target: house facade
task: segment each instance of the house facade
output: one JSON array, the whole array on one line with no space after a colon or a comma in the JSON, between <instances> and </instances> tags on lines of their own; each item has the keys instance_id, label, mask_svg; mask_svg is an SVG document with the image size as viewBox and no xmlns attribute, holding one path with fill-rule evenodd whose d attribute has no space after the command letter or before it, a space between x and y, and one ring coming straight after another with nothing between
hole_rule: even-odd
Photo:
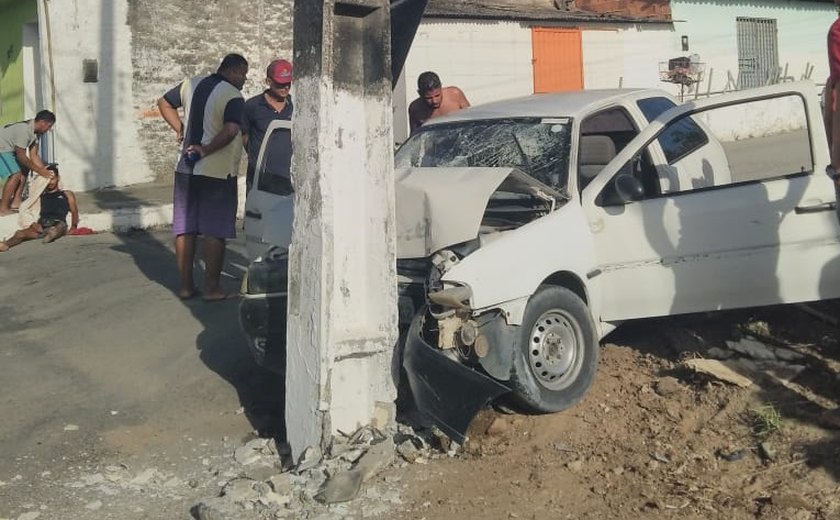
<instances>
[{"instance_id":1,"label":"house facade","mask_svg":"<svg viewBox=\"0 0 840 520\"><path fill-rule=\"evenodd\" d=\"M438 0L430 0L429 8L412 47L395 98L395 136L398 141L408 136L405 108L416 97L415 80L423 70L436 70L445 84L459 86L473 104L538 92L623 87L657 87L683 98L787 80L808 78L822 84L827 74L825 42L827 28L838 15L833 2L777 0L753 1L670 0L662 2L638 0L597 0L508 2L505 7L490 8L482 1L461 1L459 8ZM679 58L687 60L688 67L679 67Z\"/></svg>"},{"instance_id":2,"label":"house facade","mask_svg":"<svg viewBox=\"0 0 840 520\"><path fill-rule=\"evenodd\" d=\"M4 51L0 56L0 125L30 118L40 109L54 110L58 120L42 148L45 159L59 162L64 184L71 190L88 190L111 186L122 186L170 177L178 149L173 134L162 121L156 109L156 98L186 77L212 72L226 53L241 52L252 64L250 78L243 93L252 96L263 88L264 68L275 55L288 57L291 50L291 0L217 0L212 2L193 0L0 0L0 42Z\"/></svg>"},{"instance_id":3,"label":"house facade","mask_svg":"<svg viewBox=\"0 0 840 520\"><path fill-rule=\"evenodd\" d=\"M464 0L457 2L431 0L394 95L395 139L401 142L408 134L406 107L416 97L415 78L426 69L438 72L444 83L461 87L473 104L539 92L587 88L660 87L684 97L807 76L819 85L827 75L825 32L837 14L832 0ZM261 91L264 66L275 57L291 58L291 0L0 0L0 125L32 117L41 108L53 109L59 121L42 147L46 159L59 162L66 187L80 191L170 178L177 147L171 132L156 112L156 98L186 77L212 72L224 54L239 51L253 66L243 93L248 97ZM673 58L691 58L697 63L697 80L690 84L663 82Z\"/></svg>"}]
</instances>

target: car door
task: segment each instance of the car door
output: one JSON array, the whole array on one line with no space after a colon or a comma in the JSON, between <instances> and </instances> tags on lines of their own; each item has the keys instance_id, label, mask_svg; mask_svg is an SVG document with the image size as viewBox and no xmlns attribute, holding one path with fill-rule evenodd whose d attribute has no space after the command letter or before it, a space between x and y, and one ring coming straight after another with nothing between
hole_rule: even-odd
<instances>
[{"instance_id":1,"label":"car door","mask_svg":"<svg viewBox=\"0 0 840 520\"><path fill-rule=\"evenodd\" d=\"M245 207L245 224L246 248L249 258L253 259L263 254L272 243L265 238L265 232L274 232L276 227L291 227L290 216L282 208L291 207L291 202L294 198L290 172L292 152L291 137L291 121L279 120L272 122L267 129L259 152L253 185L247 195Z\"/></svg>"},{"instance_id":2,"label":"car door","mask_svg":"<svg viewBox=\"0 0 840 520\"><path fill-rule=\"evenodd\" d=\"M589 276L599 277L603 304L600 318L605 321L840 297L840 246L837 220L833 212L834 186L823 172L828 161L827 146L813 84L786 84L726 95L678 106L662 114L622 151L582 193L582 202L595 243L597 262ZM683 146L686 141L697 144L678 153L649 153L653 147ZM670 178L702 179L673 189L661 172L668 171ZM707 132L708 142L685 135L686 130ZM642 156L655 157L654 164L642 165ZM659 184L657 190L647 189L651 179Z\"/></svg>"}]
</instances>

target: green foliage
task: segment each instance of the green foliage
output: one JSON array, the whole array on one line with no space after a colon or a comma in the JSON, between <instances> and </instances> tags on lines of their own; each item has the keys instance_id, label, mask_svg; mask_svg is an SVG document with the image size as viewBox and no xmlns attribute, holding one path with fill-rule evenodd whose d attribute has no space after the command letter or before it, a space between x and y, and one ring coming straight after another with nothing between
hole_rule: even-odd
<instances>
[{"instance_id":1,"label":"green foliage","mask_svg":"<svg viewBox=\"0 0 840 520\"><path fill-rule=\"evenodd\" d=\"M766 439L774 433L780 430L782 425L782 417L780 412L773 404L769 404L750 409L750 418L753 435L757 438L762 440Z\"/></svg>"}]
</instances>

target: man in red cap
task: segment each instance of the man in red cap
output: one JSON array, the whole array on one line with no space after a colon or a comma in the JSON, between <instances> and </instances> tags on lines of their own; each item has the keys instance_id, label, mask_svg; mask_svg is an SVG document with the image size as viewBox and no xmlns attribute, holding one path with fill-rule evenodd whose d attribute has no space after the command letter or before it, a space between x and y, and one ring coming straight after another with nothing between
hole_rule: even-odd
<instances>
[{"instance_id":1,"label":"man in red cap","mask_svg":"<svg viewBox=\"0 0 840 520\"><path fill-rule=\"evenodd\" d=\"M267 68L266 83L267 88L262 93L247 100L244 107L242 129L243 145L248 155L248 164L246 174L246 193L250 192L254 177L259 151L268 126L276 119L292 120L293 108L291 97L289 93L292 80L292 65L287 60L278 59L271 62Z\"/></svg>"}]
</instances>

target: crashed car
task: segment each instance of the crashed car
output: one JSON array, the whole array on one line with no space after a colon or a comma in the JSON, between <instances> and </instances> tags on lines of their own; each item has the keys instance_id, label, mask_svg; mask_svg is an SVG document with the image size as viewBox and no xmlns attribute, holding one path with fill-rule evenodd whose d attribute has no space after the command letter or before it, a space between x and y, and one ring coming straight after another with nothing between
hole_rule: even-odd
<instances>
[{"instance_id":1,"label":"crashed car","mask_svg":"<svg viewBox=\"0 0 840 520\"><path fill-rule=\"evenodd\" d=\"M840 294L840 247L832 181L823 173L829 160L815 87L807 82L757 89L680 105L659 91L603 91L540 95L476 107L426 123L397 152L398 265L401 317L410 320L402 359L416 400L452 438L462 439L473 413L488 401L509 393L520 406L535 412L560 412L578 402L594 382L599 353L599 340L624 321L639 318L831 298Z\"/></svg>"},{"instance_id":2,"label":"crashed car","mask_svg":"<svg viewBox=\"0 0 840 520\"><path fill-rule=\"evenodd\" d=\"M659 90L611 90L537 95L474 107L427 122L398 150L395 158L399 315L404 337L403 364L416 404L448 435L461 442L475 411L494 399L509 395L521 408L544 413L564 410L580 400L594 382L601 338L629 319L833 298L840 295L840 245L832 182L823 172L829 161L816 90L811 83L790 83L681 104ZM280 246L268 257L275 267L285 269L283 243L288 244L289 232L265 229L263 240ZM271 279L271 269L257 268L259 288L281 296L286 272ZM277 212L288 211L285 203L277 203Z\"/></svg>"}]
</instances>

